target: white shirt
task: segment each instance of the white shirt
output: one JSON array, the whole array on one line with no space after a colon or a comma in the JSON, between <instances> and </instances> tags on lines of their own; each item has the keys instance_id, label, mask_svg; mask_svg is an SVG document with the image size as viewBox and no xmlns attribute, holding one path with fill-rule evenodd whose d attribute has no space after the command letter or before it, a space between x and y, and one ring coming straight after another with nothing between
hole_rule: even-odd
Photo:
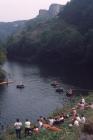
<instances>
[{"instance_id":1,"label":"white shirt","mask_svg":"<svg viewBox=\"0 0 93 140\"><path fill-rule=\"evenodd\" d=\"M25 128L30 128L31 122L30 121L26 121L25 124Z\"/></svg>"},{"instance_id":2,"label":"white shirt","mask_svg":"<svg viewBox=\"0 0 93 140\"><path fill-rule=\"evenodd\" d=\"M74 125L78 127L79 125L79 123L76 119L74 122Z\"/></svg>"},{"instance_id":3,"label":"white shirt","mask_svg":"<svg viewBox=\"0 0 93 140\"><path fill-rule=\"evenodd\" d=\"M78 122L81 122L81 120L79 116L77 116L76 119Z\"/></svg>"},{"instance_id":4,"label":"white shirt","mask_svg":"<svg viewBox=\"0 0 93 140\"><path fill-rule=\"evenodd\" d=\"M85 117L81 117L81 123L84 124L86 120L86 118Z\"/></svg>"},{"instance_id":5,"label":"white shirt","mask_svg":"<svg viewBox=\"0 0 93 140\"><path fill-rule=\"evenodd\" d=\"M53 124L55 120L56 119L49 119L49 124L52 125L53 125Z\"/></svg>"},{"instance_id":6,"label":"white shirt","mask_svg":"<svg viewBox=\"0 0 93 140\"><path fill-rule=\"evenodd\" d=\"M61 117L60 116L59 121L63 121L64 119L64 117Z\"/></svg>"},{"instance_id":7,"label":"white shirt","mask_svg":"<svg viewBox=\"0 0 93 140\"><path fill-rule=\"evenodd\" d=\"M41 121L39 121L39 128L42 128L43 124L43 122Z\"/></svg>"},{"instance_id":8,"label":"white shirt","mask_svg":"<svg viewBox=\"0 0 93 140\"><path fill-rule=\"evenodd\" d=\"M83 98L82 97L81 102L85 104L85 99Z\"/></svg>"},{"instance_id":9,"label":"white shirt","mask_svg":"<svg viewBox=\"0 0 93 140\"><path fill-rule=\"evenodd\" d=\"M15 122L14 125L15 129L21 129L22 125L22 122Z\"/></svg>"}]
</instances>

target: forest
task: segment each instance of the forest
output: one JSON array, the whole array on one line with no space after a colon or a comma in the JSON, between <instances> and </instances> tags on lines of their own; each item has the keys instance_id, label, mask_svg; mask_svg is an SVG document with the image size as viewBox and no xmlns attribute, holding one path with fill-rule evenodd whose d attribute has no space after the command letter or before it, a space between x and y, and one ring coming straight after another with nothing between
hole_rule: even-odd
<instances>
[{"instance_id":1,"label":"forest","mask_svg":"<svg viewBox=\"0 0 93 140\"><path fill-rule=\"evenodd\" d=\"M64 8L57 16L46 21L39 20L37 23L35 19L30 25L30 20L26 27L21 30L21 31L17 32L10 37L7 42L7 55L9 59L13 59L17 60L26 61L31 63L46 64L50 64L67 65L65 66L73 65L71 66L78 65L76 66L83 65L88 65L92 66L93 62L93 1L91 0L71 0L71 1L67 3L64 7Z\"/></svg>"},{"instance_id":2,"label":"forest","mask_svg":"<svg viewBox=\"0 0 93 140\"><path fill-rule=\"evenodd\" d=\"M2 64L4 63L5 59L5 54L2 50L1 48L0 51L0 82L2 82L3 81L5 77L5 73L2 69Z\"/></svg>"}]
</instances>

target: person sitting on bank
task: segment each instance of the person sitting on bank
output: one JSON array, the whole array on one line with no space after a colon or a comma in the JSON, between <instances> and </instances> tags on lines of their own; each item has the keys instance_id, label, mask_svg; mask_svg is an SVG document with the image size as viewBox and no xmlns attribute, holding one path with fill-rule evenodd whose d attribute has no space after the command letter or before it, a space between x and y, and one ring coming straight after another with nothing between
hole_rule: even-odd
<instances>
[{"instance_id":1,"label":"person sitting on bank","mask_svg":"<svg viewBox=\"0 0 93 140\"><path fill-rule=\"evenodd\" d=\"M79 123L77 119L75 119L74 122L74 126L79 127Z\"/></svg>"},{"instance_id":2,"label":"person sitting on bank","mask_svg":"<svg viewBox=\"0 0 93 140\"><path fill-rule=\"evenodd\" d=\"M81 103L84 104L86 103L84 97L81 98Z\"/></svg>"},{"instance_id":3,"label":"person sitting on bank","mask_svg":"<svg viewBox=\"0 0 93 140\"><path fill-rule=\"evenodd\" d=\"M85 108L85 104L82 102L81 102L77 104L77 109L84 110Z\"/></svg>"},{"instance_id":4,"label":"person sitting on bank","mask_svg":"<svg viewBox=\"0 0 93 140\"><path fill-rule=\"evenodd\" d=\"M85 124L86 120L85 116L82 114L80 123Z\"/></svg>"},{"instance_id":5,"label":"person sitting on bank","mask_svg":"<svg viewBox=\"0 0 93 140\"><path fill-rule=\"evenodd\" d=\"M20 139L21 138L21 134L22 122L18 119L16 119L16 123L15 121L14 126L16 131L16 135L17 139Z\"/></svg>"},{"instance_id":6,"label":"person sitting on bank","mask_svg":"<svg viewBox=\"0 0 93 140\"><path fill-rule=\"evenodd\" d=\"M77 113L76 118L76 119L80 124L81 120L81 119L79 115Z\"/></svg>"},{"instance_id":7,"label":"person sitting on bank","mask_svg":"<svg viewBox=\"0 0 93 140\"><path fill-rule=\"evenodd\" d=\"M49 123L51 126L54 125L55 121L55 119L51 117L50 116L48 120L49 122Z\"/></svg>"},{"instance_id":8,"label":"person sitting on bank","mask_svg":"<svg viewBox=\"0 0 93 140\"><path fill-rule=\"evenodd\" d=\"M71 114L72 114L73 119L75 119L77 114L77 112L76 108L72 108Z\"/></svg>"},{"instance_id":9,"label":"person sitting on bank","mask_svg":"<svg viewBox=\"0 0 93 140\"><path fill-rule=\"evenodd\" d=\"M39 134L40 131L38 127L36 126L34 126L33 131L35 134Z\"/></svg>"},{"instance_id":10,"label":"person sitting on bank","mask_svg":"<svg viewBox=\"0 0 93 140\"><path fill-rule=\"evenodd\" d=\"M47 123L48 120L44 117L42 116L40 116L39 119L40 120L44 123Z\"/></svg>"},{"instance_id":11,"label":"person sitting on bank","mask_svg":"<svg viewBox=\"0 0 93 140\"><path fill-rule=\"evenodd\" d=\"M27 119L26 118L25 125L25 137L29 135L29 131L31 131L31 122Z\"/></svg>"},{"instance_id":12,"label":"person sitting on bank","mask_svg":"<svg viewBox=\"0 0 93 140\"><path fill-rule=\"evenodd\" d=\"M57 118L55 118L54 125L60 124L64 122L64 117L65 116L61 115Z\"/></svg>"},{"instance_id":13,"label":"person sitting on bank","mask_svg":"<svg viewBox=\"0 0 93 140\"><path fill-rule=\"evenodd\" d=\"M59 120L60 124L62 122L63 124L64 120L64 116L62 115L61 115L58 120Z\"/></svg>"},{"instance_id":14,"label":"person sitting on bank","mask_svg":"<svg viewBox=\"0 0 93 140\"><path fill-rule=\"evenodd\" d=\"M43 128L43 122L39 119L37 120L39 129Z\"/></svg>"}]
</instances>

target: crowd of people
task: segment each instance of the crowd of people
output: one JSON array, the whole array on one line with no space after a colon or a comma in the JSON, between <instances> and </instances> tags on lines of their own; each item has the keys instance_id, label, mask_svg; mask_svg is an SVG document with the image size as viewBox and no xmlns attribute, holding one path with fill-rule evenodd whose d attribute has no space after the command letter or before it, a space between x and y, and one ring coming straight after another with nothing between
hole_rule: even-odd
<instances>
[{"instance_id":1,"label":"crowd of people","mask_svg":"<svg viewBox=\"0 0 93 140\"><path fill-rule=\"evenodd\" d=\"M81 125L79 124L85 124L86 122L86 116L85 118L84 114L79 115L77 110L80 109L78 110L83 110L87 108L89 108L93 109L93 104L91 103L86 103L84 98L82 97L79 103L68 112L66 113L62 113L57 115L57 116L46 118L42 116L41 115L37 121L37 125L34 125L32 128L32 122L31 124L30 120L26 119L24 125L24 133L25 137L29 135L32 135L33 133L37 134L39 133L41 129L46 129L58 132L59 131L61 131L61 128L60 130L59 125L64 123L66 119L70 118L68 119L70 119L69 127L75 126L78 127ZM16 119L16 123L15 121L14 125L16 133L16 137L19 138L21 138L21 131L23 126L22 122L18 119Z\"/></svg>"},{"instance_id":2,"label":"crowd of people","mask_svg":"<svg viewBox=\"0 0 93 140\"><path fill-rule=\"evenodd\" d=\"M24 129L25 127L24 131L24 135L25 137L29 135L32 135L33 133L38 134L39 133L41 129L48 129L54 131L60 131L61 129L54 125L56 125L64 122L64 117L62 115L54 118L50 117L46 119L46 118L42 116L41 115L37 121L37 125L33 125L30 121L31 120L26 119L24 125ZM17 138L21 138L21 131L23 126L22 122L18 119L17 118L15 124L14 122L14 127L16 132L16 136Z\"/></svg>"}]
</instances>

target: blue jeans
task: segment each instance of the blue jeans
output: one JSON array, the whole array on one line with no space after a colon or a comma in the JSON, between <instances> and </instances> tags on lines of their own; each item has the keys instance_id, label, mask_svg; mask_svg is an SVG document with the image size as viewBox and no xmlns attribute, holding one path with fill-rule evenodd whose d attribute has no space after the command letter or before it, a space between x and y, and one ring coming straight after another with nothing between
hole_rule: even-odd
<instances>
[{"instance_id":1,"label":"blue jeans","mask_svg":"<svg viewBox=\"0 0 93 140\"><path fill-rule=\"evenodd\" d=\"M16 129L16 137L20 139L21 137L21 129Z\"/></svg>"}]
</instances>

